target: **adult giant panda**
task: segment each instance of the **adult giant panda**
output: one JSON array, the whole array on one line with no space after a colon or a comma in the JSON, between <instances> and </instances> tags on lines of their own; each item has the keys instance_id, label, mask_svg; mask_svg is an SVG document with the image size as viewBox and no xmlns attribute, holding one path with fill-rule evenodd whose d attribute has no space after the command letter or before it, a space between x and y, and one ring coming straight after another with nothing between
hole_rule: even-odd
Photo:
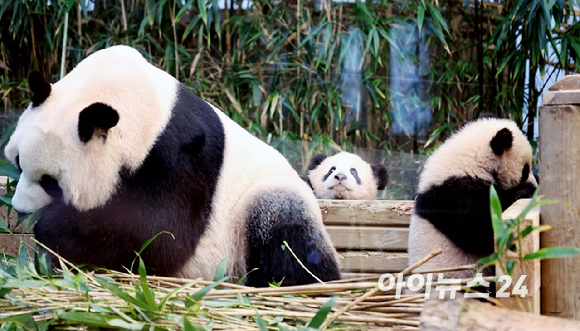
<instances>
[{"instance_id":1,"label":"adult giant panda","mask_svg":"<svg viewBox=\"0 0 580 331\"><path fill-rule=\"evenodd\" d=\"M504 210L518 199L531 197L537 185L535 178L531 175L532 149L528 141L514 122L510 120L494 118L488 116L467 124L458 132L453 135L429 157L420 176L415 208L411 218L408 247L409 251L409 265L414 264L437 248L443 249L443 253L421 266L418 270L424 270L465 265L475 263L478 259L494 253L494 237L491 220L489 198L489 191L491 184L496 188ZM473 275L473 270L446 273L449 277L469 277Z\"/></svg>"},{"instance_id":2,"label":"adult giant panda","mask_svg":"<svg viewBox=\"0 0 580 331\"><path fill-rule=\"evenodd\" d=\"M172 235L159 235L142 254L147 266L158 275L212 279L216 266L228 255L227 274L239 277L256 268L246 279L247 285L267 286L268 282L283 280L283 285L305 284L315 281L299 264L288 249L281 249L284 240L309 270L323 281L340 278L336 254L322 223L320 210L312 192L281 154L244 130L219 110L195 95L170 75L149 64L137 50L124 46L117 46L93 53L61 80L52 86L35 71L28 76L33 95L31 104L22 115L5 151L7 158L22 170L12 203L21 212L32 212L48 204L35 228L36 239L74 263L85 263L120 270L131 265L137 251L146 241L162 231L169 231Z\"/></svg>"}]
</instances>

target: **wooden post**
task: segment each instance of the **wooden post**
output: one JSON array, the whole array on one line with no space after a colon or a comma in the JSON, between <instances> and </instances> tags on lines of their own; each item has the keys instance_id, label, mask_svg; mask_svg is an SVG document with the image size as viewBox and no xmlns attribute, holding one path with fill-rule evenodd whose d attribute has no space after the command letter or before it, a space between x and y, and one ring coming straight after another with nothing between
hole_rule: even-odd
<instances>
[{"instance_id":1,"label":"wooden post","mask_svg":"<svg viewBox=\"0 0 580 331\"><path fill-rule=\"evenodd\" d=\"M540 181L542 194L548 199L554 199L568 203L575 208L580 208L580 151L578 147L580 143L580 75L566 77L552 86L543 96L543 104L539 109L540 159ZM542 314L551 315L580 320L580 257L550 259L542 261ZM567 246L580 248L580 213L578 209L569 208L560 203L542 207L541 223L553 226L553 230L541 233L541 247Z\"/></svg>"}]
</instances>

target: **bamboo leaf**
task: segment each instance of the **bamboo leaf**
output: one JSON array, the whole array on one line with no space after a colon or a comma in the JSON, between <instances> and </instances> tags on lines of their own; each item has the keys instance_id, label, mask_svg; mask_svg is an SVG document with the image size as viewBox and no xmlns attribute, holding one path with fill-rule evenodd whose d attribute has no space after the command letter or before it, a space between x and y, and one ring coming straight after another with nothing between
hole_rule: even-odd
<instances>
[{"instance_id":1,"label":"bamboo leaf","mask_svg":"<svg viewBox=\"0 0 580 331\"><path fill-rule=\"evenodd\" d=\"M205 0L197 0L198 10L199 8L201 18L205 26L206 24L207 26L207 12Z\"/></svg>"},{"instance_id":2,"label":"bamboo leaf","mask_svg":"<svg viewBox=\"0 0 580 331\"><path fill-rule=\"evenodd\" d=\"M20 174L20 172L17 167L12 164L12 163L5 161L0 161L0 176L5 176L11 178L15 180L19 180Z\"/></svg>"},{"instance_id":3,"label":"bamboo leaf","mask_svg":"<svg viewBox=\"0 0 580 331\"><path fill-rule=\"evenodd\" d=\"M163 311L168 300L174 295L184 289L190 287L198 282L198 280L194 280L194 281L189 282L173 290L160 300L159 306L158 306L160 311Z\"/></svg>"},{"instance_id":4,"label":"bamboo leaf","mask_svg":"<svg viewBox=\"0 0 580 331\"><path fill-rule=\"evenodd\" d=\"M299 50L308 42L314 37L318 35L322 29L326 27L326 24L331 24L329 23L324 23L322 24L321 24L312 32L298 45L294 51L295 53Z\"/></svg>"},{"instance_id":5,"label":"bamboo leaf","mask_svg":"<svg viewBox=\"0 0 580 331\"><path fill-rule=\"evenodd\" d=\"M221 262L220 262L216 268L214 275L214 281L219 281L217 280L221 279L225 278L225 274L227 267L228 260L228 256L227 254Z\"/></svg>"},{"instance_id":6,"label":"bamboo leaf","mask_svg":"<svg viewBox=\"0 0 580 331\"><path fill-rule=\"evenodd\" d=\"M156 239L159 235L164 234L169 234L175 241L175 237L171 232L167 231L161 231L151 238L146 241L141 247L138 252L138 254L140 254Z\"/></svg>"},{"instance_id":7,"label":"bamboo leaf","mask_svg":"<svg viewBox=\"0 0 580 331\"><path fill-rule=\"evenodd\" d=\"M548 231L553 229L553 227L549 225L545 225L537 226L528 225L521 233L520 236L522 239L533 233L540 232Z\"/></svg>"},{"instance_id":8,"label":"bamboo leaf","mask_svg":"<svg viewBox=\"0 0 580 331\"><path fill-rule=\"evenodd\" d=\"M205 331L205 328L195 325L191 324L187 318L188 317L184 317L183 320L184 327L184 331Z\"/></svg>"},{"instance_id":9,"label":"bamboo leaf","mask_svg":"<svg viewBox=\"0 0 580 331\"><path fill-rule=\"evenodd\" d=\"M336 301L336 297L332 297L331 299L324 304L323 304L319 310L312 319L308 325L309 328L319 328L324 322L327 316L330 312Z\"/></svg>"},{"instance_id":10,"label":"bamboo leaf","mask_svg":"<svg viewBox=\"0 0 580 331\"><path fill-rule=\"evenodd\" d=\"M503 229L502 214L502 210L501 203L498 196L497 192L492 184L490 187L490 209L494 234L498 237Z\"/></svg>"},{"instance_id":11,"label":"bamboo leaf","mask_svg":"<svg viewBox=\"0 0 580 331\"><path fill-rule=\"evenodd\" d=\"M27 217L24 225L22 229L22 233L27 233L34 223L41 217L43 212L48 208L48 205L37 210L33 213Z\"/></svg>"},{"instance_id":12,"label":"bamboo leaf","mask_svg":"<svg viewBox=\"0 0 580 331\"><path fill-rule=\"evenodd\" d=\"M255 309L256 314L255 318L256 322L258 325L260 331L268 331L268 329L266 325L263 320L258 313L257 309L256 311Z\"/></svg>"},{"instance_id":13,"label":"bamboo leaf","mask_svg":"<svg viewBox=\"0 0 580 331\"><path fill-rule=\"evenodd\" d=\"M212 289L219 285L219 283L226 281L229 277L225 277L210 285L206 286L198 291L187 297L186 296L187 301L185 305L188 308L192 306L198 301L199 301Z\"/></svg>"},{"instance_id":14,"label":"bamboo leaf","mask_svg":"<svg viewBox=\"0 0 580 331\"><path fill-rule=\"evenodd\" d=\"M194 0L187 0L187 1L181 8L177 14L174 21L174 24L178 24L181 19L182 16L191 8L193 1Z\"/></svg>"},{"instance_id":15,"label":"bamboo leaf","mask_svg":"<svg viewBox=\"0 0 580 331\"><path fill-rule=\"evenodd\" d=\"M450 34L448 27L445 20L442 16L441 13L438 8L436 8L433 4L429 3L427 3L429 11L431 15L437 22L447 33L448 34Z\"/></svg>"},{"instance_id":16,"label":"bamboo leaf","mask_svg":"<svg viewBox=\"0 0 580 331\"><path fill-rule=\"evenodd\" d=\"M140 300L132 296L127 293L117 285L109 282L106 278L99 275L94 275L94 279L102 286L118 297L124 300L128 303L135 305L135 306L145 310L145 311L149 311L151 309L147 303Z\"/></svg>"},{"instance_id":17,"label":"bamboo leaf","mask_svg":"<svg viewBox=\"0 0 580 331\"><path fill-rule=\"evenodd\" d=\"M145 265L142 258L139 255L139 266L140 282L140 286L142 290L143 295L145 299L148 304L152 309L150 310L156 311L158 307L154 297L154 295L147 281L147 275Z\"/></svg>"},{"instance_id":18,"label":"bamboo leaf","mask_svg":"<svg viewBox=\"0 0 580 331\"><path fill-rule=\"evenodd\" d=\"M90 312L70 311L59 315L58 317L61 319L70 321L84 324L90 326L97 327L110 328L111 326L108 321L116 318L116 315L110 314L105 314Z\"/></svg>"},{"instance_id":19,"label":"bamboo leaf","mask_svg":"<svg viewBox=\"0 0 580 331\"><path fill-rule=\"evenodd\" d=\"M550 247L546 248L543 248L533 253L527 254L524 258L524 260L540 259L562 258L575 256L580 254L580 248L566 247Z\"/></svg>"},{"instance_id":20,"label":"bamboo leaf","mask_svg":"<svg viewBox=\"0 0 580 331\"><path fill-rule=\"evenodd\" d=\"M435 130L431 135L426 143L425 142L424 148L426 148L441 134L444 130L448 128L448 126L446 123Z\"/></svg>"},{"instance_id":21,"label":"bamboo leaf","mask_svg":"<svg viewBox=\"0 0 580 331\"><path fill-rule=\"evenodd\" d=\"M421 30L423 25L425 10L425 9L424 5L420 5L418 6L417 23L419 34L421 34Z\"/></svg>"},{"instance_id":22,"label":"bamboo leaf","mask_svg":"<svg viewBox=\"0 0 580 331\"><path fill-rule=\"evenodd\" d=\"M480 264L488 264L492 262L496 262L501 256L501 254L497 252L494 253L486 257L480 259L475 263Z\"/></svg>"},{"instance_id":23,"label":"bamboo leaf","mask_svg":"<svg viewBox=\"0 0 580 331\"><path fill-rule=\"evenodd\" d=\"M114 318L106 321L111 325L111 326L129 330L142 330L144 326L144 325L145 324L134 321L135 322L128 322L124 320L118 318Z\"/></svg>"}]
</instances>

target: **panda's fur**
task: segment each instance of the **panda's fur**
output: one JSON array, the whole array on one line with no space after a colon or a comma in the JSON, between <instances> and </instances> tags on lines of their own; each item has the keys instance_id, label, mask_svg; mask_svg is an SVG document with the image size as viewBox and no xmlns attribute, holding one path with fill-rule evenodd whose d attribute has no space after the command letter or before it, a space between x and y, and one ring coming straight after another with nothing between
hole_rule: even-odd
<instances>
[{"instance_id":1,"label":"panda's fur","mask_svg":"<svg viewBox=\"0 0 580 331\"><path fill-rule=\"evenodd\" d=\"M380 164L371 165L365 161L358 155L346 152L341 152L328 158L325 154L319 154L313 157L309 166L307 176L305 179L311 187L318 198L325 199L370 200L376 199L377 190L384 190L389 180L388 172L385 166Z\"/></svg>"},{"instance_id":2,"label":"panda's fur","mask_svg":"<svg viewBox=\"0 0 580 331\"><path fill-rule=\"evenodd\" d=\"M417 271L474 264L478 259L494 253L494 238L490 215L489 192L491 184L496 188L504 210L518 199L531 197L537 185L535 179L531 173L532 149L524 135L512 120L485 117L466 125L441 145L428 159L420 176L415 208L411 218L408 247L409 251L409 265L412 265L436 249L441 248L443 252L420 267ZM460 277L469 277L473 275L473 270L447 272L447 276Z\"/></svg>"},{"instance_id":3,"label":"panda's fur","mask_svg":"<svg viewBox=\"0 0 580 331\"><path fill-rule=\"evenodd\" d=\"M34 94L31 105L22 115L5 151L6 157L22 170L13 200L14 207L19 211L32 212L48 204L34 230L37 239L73 263L84 263L120 270L131 265L136 253L146 241L164 230L172 233L159 235L141 254L152 274L212 279L216 267L224 257L228 257L227 274L240 278L255 268L246 278L246 284L265 287L270 281L283 281L283 286L315 282L288 251L281 248L285 240L308 269L323 281L340 278L337 255L323 226L319 207L312 192L281 154L244 130L219 110L195 95L170 75L152 66L134 49L124 46L115 46L90 55L62 80L50 86L37 72L29 75L31 89Z\"/></svg>"}]
</instances>

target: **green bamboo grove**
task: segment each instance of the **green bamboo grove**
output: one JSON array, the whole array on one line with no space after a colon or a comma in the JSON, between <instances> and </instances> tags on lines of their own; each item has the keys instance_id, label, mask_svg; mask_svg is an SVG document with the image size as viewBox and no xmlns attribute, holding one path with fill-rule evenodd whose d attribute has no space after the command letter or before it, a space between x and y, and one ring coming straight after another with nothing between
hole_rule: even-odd
<instances>
[{"instance_id":1,"label":"green bamboo grove","mask_svg":"<svg viewBox=\"0 0 580 331\"><path fill-rule=\"evenodd\" d=\"M558 70L579 73L580 43L579 1L530 1L524 0L492 1L383 0L347 2L327 0L306 1L176 0L150 1L146 0L98 1L87 0L45 1L5 0L0 3L0 90L3 104L2 123L5 141L17 115L27 105L29 96L25 79L28 69L40 70L54 83L91 52L115 44L127 44L139 49L151 62L175 76L202 97L220 107L245 128L262 138L270 137L396 151L427 152L454 129L483 112L490 112L517 120L531 139L538 97L546 85L534 75L525 76L528 68L546 78Z\"/></svg>"}]
</instances>

